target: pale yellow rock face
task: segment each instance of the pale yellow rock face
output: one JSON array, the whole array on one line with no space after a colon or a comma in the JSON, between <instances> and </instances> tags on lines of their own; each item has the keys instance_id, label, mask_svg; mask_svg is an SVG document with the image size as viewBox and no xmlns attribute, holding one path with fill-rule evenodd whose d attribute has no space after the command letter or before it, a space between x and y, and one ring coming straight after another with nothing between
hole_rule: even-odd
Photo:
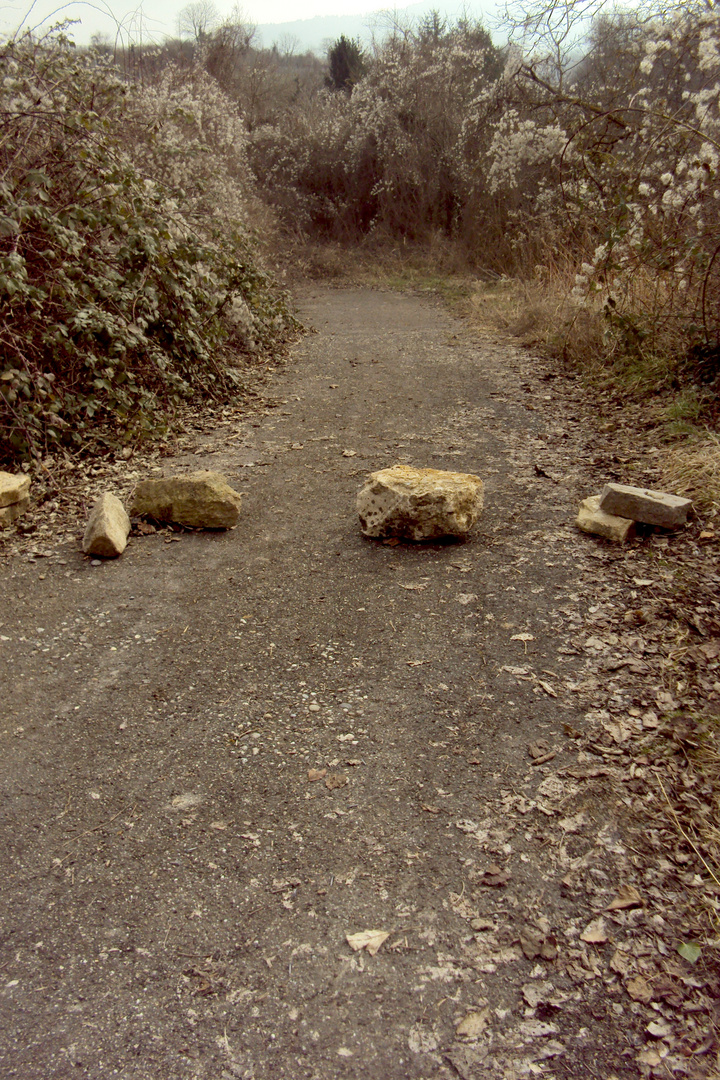
<instances>
[{"instance_id":1,"label":"pale yellow rock face","mask_svg":"<svg viewBox=\"0 0 720 1080\"><path fill-rule=\"evenodd\" d=\"M110 493L104 493L95 503L90 514L83 538L82 549L87 554L110 558L119 556L125 549L131 526L130 518L119 499Z\"/></svg>"},{"instance_id":2,"label":"pale yellow rock face","mask_svg":"<svg viewBox=\"0 0 720 1080\"><path fill-rule=\"evenodd\" d=\"M188 475L157 480L143 481L135 487L129 512L134 515L147 515L159 521L173 522L192 528L224 529L233 527L237 522L241 505L241 496L231 488L221 474L211 471L199 471Z\"/></svg>"},{"instance_id":3,"label":"pale yellow rock face","mask_svg":"<svg viewBox=\"0 0 720 1080\"><path fill-rule=\"evenodd\" d=\"M17 502L0 508L0 528L8 527L21 517L29 507L30 503L29 496Z\"/></svg>"},{"instance_id":4,"label":"pale yellow rock face","mask_svg":"<svg viewBox=\"0 0 720 1080\"><path fill-rule=\"evenodd\" d=\"M9 506L20 502L28 497L30 482L30 478L26 475L22 474L14 475L0 470L0 508Z\"/></svg>"},{"instance_id":5,"label":"pale yellow rock face","mask_svg":"<svg viewBox=\"0 0 720 1080\"><path fill-rule=\"evenodd\" d=\"M357 509L363 534L372 538L399 537L415 541L435 540L445 537L466 538L476 522L483 507L483 481L476 475L399 465L370 474L357 497Z\"/></svg>"},{"instance_id":6,"label":"pale yellow rock face","mask_svg":"<svg viewBox=\"0 0 720 1080\"><path fill-rule=\"evenodd\" d=\"M600 496L594 496L586 499L580 504L576 524L582 531L600 536L613 541L623 543L634 535L635 529L635 521L606 513L599 508Z\"/></svg>"}]
</instances>

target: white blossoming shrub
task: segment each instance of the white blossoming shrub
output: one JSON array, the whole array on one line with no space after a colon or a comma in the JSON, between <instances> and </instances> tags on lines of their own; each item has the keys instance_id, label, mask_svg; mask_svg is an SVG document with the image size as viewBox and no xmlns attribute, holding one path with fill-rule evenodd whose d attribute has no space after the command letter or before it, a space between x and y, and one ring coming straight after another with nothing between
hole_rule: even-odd
<instances>
[{"instance_id":1,"label":"white blossoming shrub","mask_svg":"<svg viewBox=\"0 0 720 1080\"><path fill-rule=\"evenodd\" d=\"M257 264L250 236L252 183L245 155L245 137L232 105L206 75L177 80L170 69L154 88L127 85L107 61L75 51L60 35L37 44L29 37L0 46L0 333L0 458L5 461L41 454L57 443L73 446L142 436L157 430L181 401L227 396L237 384L237 349L249 352L276 347L293 322L283 302Z\"/></svg>"},{"instance_id":2,"label":"white blossoming shrub","mask_svg":"<svg viewBox=\"0 0 720 1080\"><path fill-rule=\"evenodd\" d=\"M681 8L648 24L622 22L613 41L617 51L612 55L596 33L597 65L591 52L574 84L565 82L561 88L540 76L531 63L520 65L513 78L518 100L526 99L497 124L482 172L505 206L508 222L527 243L543 229L558 243L557 227L564 229L565 245L576 259L575 299L590 308L603 304L613 347L634 358L663 354L678 361L666 369L670 381L681 375L682 357L689 357L697 378L713 379L720 374L720 186L717 179L720 156L720 12L705 7ZM519 190L527 198L525 207L516 195Z\"/></svg>"},{"instance_id":3,"label":"white blossoming shrub","mask_svg":"<svg viewBox=\"0 0 720 1080\"><path fill-rule=\"evenodd\" d=\"M645 83L625 106L609 113L618 140L613 154L600 155L591 139L600 121L588 122L575 139L588 175L577 187L603 236L577 280L577 294L584 299L597 292L605 299L611 320L636 350L657 348L659 341L679 355L689 352L698 358L717 349L720 338L720 186L717 179L720 156L720 13L707 10L677 13L669 20L653 24L638 51ZM712 367L699 374L713 375Z\"/></svg>"},{"instance_id":4,"label":"white blossoming shrub","mask_svg":"<svg viewBox=\"0 0 720 1080\"><path fill-rule=\"evenodd\" d=\"M438 229L450 235L456 232L464 214L459 142L467 107L499 73L502 64L486 32L480 27L464 23L448 30L432 20L417 31L393 35L378 51L366 76L353 87L351 95L324 90L304 113L289 112L282 123L253 132L249 149L251 161L261 185L291 225L341 239L354 238L373 230L418 240Z\"/></svg>"}]
</instances>

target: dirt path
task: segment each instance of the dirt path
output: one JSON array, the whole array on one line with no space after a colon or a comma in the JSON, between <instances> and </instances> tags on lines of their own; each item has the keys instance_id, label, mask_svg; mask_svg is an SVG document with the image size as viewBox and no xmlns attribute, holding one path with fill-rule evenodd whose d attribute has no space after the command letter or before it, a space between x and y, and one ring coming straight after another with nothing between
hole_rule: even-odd
<instances>
[{"instance_id":1,"label":"dirt path","mask_svg":"<svg viewBox=\"0 0 720 1080\"><path fill-rule=\"evenodd\" d=\"M240 426L221 428L196 451L163 463L166 471L216 467L245 495L242 521L232 533L138 537L118 561L92 567L70 544L44 559L11 559L0 580L4 712L0 766L5 877L1 885L0 1075L4 1078L286 1078L615 1077L706 1074L707 1057L678 1053L680 1034L700 1045L705 1020L677 1012L689 993L706 1006L711 984L677 957L667 880L684 869L631 846L625 830L642 806L643 782L611 724L657 728L657 695L667 691L627 642L603 639L603 619L648 578L645 549L624 555L574 531L582 432L559 382L541 380L525 355L472 336L434 303L406 296L350 290L305 295L302 315L316 326L272 385L280 404ZM486 480L486 510L476 539L464 546L388 546L361 539L354 514L354 497L368 471L397 462L479 473ZM388 934L376 954L351 950L345 937L370 929ZM631 659L599 669L617 651Z\"/></svg>"}]
</instances>

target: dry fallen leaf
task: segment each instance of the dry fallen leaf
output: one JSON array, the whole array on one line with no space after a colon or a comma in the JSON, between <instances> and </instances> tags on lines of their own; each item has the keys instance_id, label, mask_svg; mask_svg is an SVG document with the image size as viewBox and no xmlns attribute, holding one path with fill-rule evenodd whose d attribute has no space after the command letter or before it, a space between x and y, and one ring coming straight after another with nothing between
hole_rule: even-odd
<instances>
[{"instance_id":1,"label":"dry fallen leaf","mask_svg":"<svg viewBox=\"0 0 720 1080\"><path fill-rule=\"evenodd\" d=\"M440 808L429 806L431 805L421 804L421 808L422 810L431 814L437 814L441 813Z\"/></svg>"},{"instance_id":2,"label":"dry fallen leaf","mask_svg":"<svg viewBox=\"0 0 720 1080\"><path fill-rule=\"evenodd\" d=\"M495 929L495 924L493 918L483 917L472 919L471 924L472 929L479 931L487 931Z\"/></svg>"},{"instance_id":3,"label":"dry fallen leaf","mask_svg":"<svg viewBox=\"0 0 720 1080\"><path fill-rule=\"evenodd\" d=\"M347 449L342 451L342 456L346 458L350 458L356 456L357 456L356 451Z\"/></svg>"},{"instance_id":4,"label":"dry fallen leaf","mask_svg":"<svg viewBox=\"0 0 720 1080\"><path fill-rule=\"evenodd\" d=\"M512 635L510 640L515 640L523 642L524 648L525 653L527 653L527 642L530 641L535 640L534 635L527 633L519 633L521 634Z\"/></svg>"},{"instance_id":5,"label":"dry fallen leaf","mask_svg":"<svg viewBox=\"0 0 720 1080\"><path fill-rule=\"evenodd\" d=\"M520 944L523 952L527 959L534 959L538 957L548 960L556 959L557 953L557 941L554 935L548 933L539 927L525 924L520 932Z\"/></svg>"},{"instance_id":6,"label":"dry fallen leaf","mask_svg":"<svg viewBox=\"0 0 720 1080\"><path fill-rule=\"evenodd\" d=\"M627 974L631 966L631 961L629 955L620 949L616 949L609 965L612 970L623 976Z\"/></svg>"},{"instance_id":7,"label":"dry fallen leaf","mask_svg":"<svg viewBox=\"0 0 720 1080\"><path fill-rule=\"evenodd\" d=\"M550 697L557 698L557 693L551 685L544 680L538 679L538 684Z\"/></svg>"},{"instance_id":8,"label":"dry fallen leaf","mask_svg":"<svg viewBox=\"0 0 720 1080\"><path fill-rule=\"evenodd\" d=\"M656 1038L667 1038L673 1034L673 1027L669 1022L663 1019L651 1022L647 1025L646 1029L650 1035Z\"/></svg>"},{"instance_id":9,"label":"dry fallen leaf","mask_svg":"<svg viewBox=\"0 0 720 1080\"><path fill-rule=\"evenodd\" d=\"M555 994L555 989L552 983L548 981L541 981L525 984L522 988L522 994L527 1004L532 1008L536 1008L540 1005L549 1002Z\"/></svg>"},{"instance_id":10,"label":"dry fallen leaf","mask_svg":"<svg viewBox=\"0 0 720 1080\"><path fill-rule=\"evenodd\" d=\"M580 810L575 814L559 820L558 825L566 833L576 834L581 831L584 826L588 824L588 820L584 810Z\"/></svg>"},{"instance_id":11,"label":"dry fallen leaf","mask_svg":"<svg viewBox=\"0 0 720 1080\"><path fill-rule=\"evenodd\" d=\"M463 1037L469 1040L477 1040L487 1026L490 1008L486 1008L481 1011L477 1011L469 1012L460 1022L456 1028L456 1035Z\"/></svg>"},{"instance_id":12,"label":"dry fallen leaf","mask_svg":"<svg viewBox=\"0 0 720 1080\"><path fill-rule=\"evenodd\" d=\"M625 985L626 990L628 994L633 1000L647 1004L653 1000L653 996L651 986L643 976L639 975L628 980Z\"/></svg>"},{"instance_id":13,"label":"dry fallen leaf","mask_svg":"<svg viewBox=\"0 0 720 1080\"><path fill-rule=\"evenodd\" d=\"M307 774L308 782L312 783L324 778L327 774L327 769L319 769L310 768Z\"/></svg>"},{"instance_id":14,"label":"dry fallen leaf","mask_svg":"<svg viewBox=\"0 0 720 1080\"><path fill-rule=\"evenodd\" d=\"M364 949L372 956L376 954L384 942L389 936L389 932L385 932L376 930L369 930L350 935L346 935L347 942L353 951L358 951Z\"/></svg>"},{"instance_id":15,"label":"dry fallen leaf","mask_svg":"<svg viewBox=\"0 0 720 1080\"><path fill-rule=\"evenodd\" d=\"M527 1038L543 1038L549 1035L557 1033L557 1029L556 1025L537 1019L529 1019L520 1023L519 1030L522 1035Z\"/></svg>"},{"instance_id":16,"label":"dry fallen leaf","mask_svg":"<svg viewBox=\"0 0 720 1080\"><path fill-rule=\"evenodd\" d=\"M580 936L581 940L587 943L598 944L602 944L608 941L608 935L605 926L605 920L601 917L591 921Z\"/></svg>"},{"instance_id":17,"label":"dry fallen leaf","mask_svg":"<svg viewBox=\"0 0 720 1080\"><path fill-rule=\"evenodd\" d=\"M491 864L484 872L479 880L479 884L488 887L501 887L507 884L511 876L510 872L504 870L496 864Z\"/></svg>"},{"instance_id":18,"label":"dry fallen leaf","mask_svg":"<svg viewBox=\"0 0 720 1080\"><path fill-rule=\"evenodd\" d=\"M348 777L342 774L332 773L325 777L325 786L330 790L334 790L344 787L348 782Z\"/></svg>"},{"instance_id":19,"label":"dry fallen leaf","mask_svg":"<svg viewBox=\"0 0 720 1080\"><path fill-rule=\"evenodd\" d=\"M605 910L609 911L620 910L635 908L643 906L643 902L639 893L632 885L624 884L619 889L617 894Z\"/></svg>"}]
</instances>

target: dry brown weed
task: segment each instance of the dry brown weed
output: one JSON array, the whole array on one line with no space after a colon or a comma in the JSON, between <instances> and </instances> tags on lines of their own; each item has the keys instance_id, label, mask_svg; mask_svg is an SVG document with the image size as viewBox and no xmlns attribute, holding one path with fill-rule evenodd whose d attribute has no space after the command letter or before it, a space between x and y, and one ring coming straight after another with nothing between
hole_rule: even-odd
<instances>
[{"instance_id":1,"label":"dry brown weed","mask_svg":"<svg viewBox=\"0 0 720 1080\"><path fill-rule=\"evenodd\" d=\"M720 437L708 429L704 435L688 442L670 447L663 453L661 464L665 486L675 493L692 498L696 510L715 515L720 511Z\"/></svg>"}]
</instances>

